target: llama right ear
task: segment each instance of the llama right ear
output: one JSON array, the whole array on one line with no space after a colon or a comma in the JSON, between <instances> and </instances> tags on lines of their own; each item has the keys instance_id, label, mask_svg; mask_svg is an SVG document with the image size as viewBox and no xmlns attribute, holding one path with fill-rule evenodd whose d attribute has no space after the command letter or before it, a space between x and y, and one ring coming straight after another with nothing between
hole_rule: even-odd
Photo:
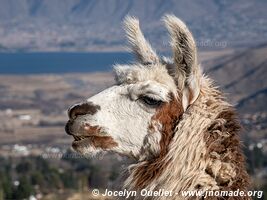
<instances>
[{"instance_id":1,"label":"llama right ear","mask_svg":"<svg viewBox=\"0 0 267 200\"><path fill-rule=\"evenodd\" d=\"M157 55L150 45L146 40L140 28L139 24L139 20L135 17L127 16L124 21L124 28L126 32L128 40L131 46L131 48L133 52L136 56L139 62L143 64L155 63L159 62L159 59Z\"/></svg>"},{"instance_id":2,"label":"llama right ear","mask_svg":"<svg viewBox=\"0 0 267 200\"><path fill-rule=\"evenodd\" d=\"M172 65L172 69L168 69L170 74L172 75L177 84L178 89L182 92L182 102L184 110L196 100L199 95L200 91L201 71L200 67L197 62L197 54L196 45L192 35L184 23L179 19L173 15L165 15L164 21L169 32L171 37L171 44L173 51L173 55L174 65Z\"/></svg>"}]
</instances>

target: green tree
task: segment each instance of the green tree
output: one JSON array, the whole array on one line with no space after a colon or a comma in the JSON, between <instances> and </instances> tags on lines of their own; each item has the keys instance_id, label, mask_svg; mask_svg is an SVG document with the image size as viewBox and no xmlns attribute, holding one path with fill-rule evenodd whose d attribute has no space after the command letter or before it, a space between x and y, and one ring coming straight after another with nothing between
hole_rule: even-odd
<instances>
[{"instance_id":1,"label":"green tree","mask_svg":"<svg viewBox=\"0 0 267 200\"><path fill-rule=\"evenodd\" d=\"M12 199L12 192L13 194L12 187L12 183L11 179L9 175L2 172L0 174L0 189L2 189L2 191L4 199Z\"/></svg>"},{"instance_id":2,"label":"green tree","mask_svg":"<svg viewBox=\"0 0 267 200\"><path fill-rule=\"evenodd\" d=\"M17 174L18 173L27 173L31 170L32 170L33 167L31 162L26 160L27 161L23 161L19 163L16 167Z\"/></svg>"},{"instance_id":3,"label":"green tree","mask_svg":"<svg viewBox=\"0 0 267 200\"><path fill-rule=\"evenodd\" d=\"M60 177L63 183L65 188L70 188L72 189L77 188L77 177L76 179L74 173L70 170L69 170L65 172L61 174L60 173Z\"/></svg>"},{"instance_id":4,"label":"green tree","mask_svg":"<svg viewBox=\"0 0 267 200\"><path fill-rule=\"evenodd\" d=\"M13 195L13 199L23 199L28 198L32 193L33 195L34 191L33 187L30 183L30 182L27 178L26 176L22 176L19 180L19 185L15 190Z\"/></svg>"},{"instance_id":5,"label":"green tree","mask_svg":"<svg viewBox=\"0 0 267 200\"><path fill-rule=\"evenodd\" d=\"M43 174L38 171L36 171L32 173L31 176L31 183L34 185L44 186L44 178Z\"/></svg>"},{"instance_id":6,"label":"green tree","mask_svg":"<svg viewBox=\"0 0 267 200\"><path fill-rule=\"evenodd\" d=\"M0 186L0 200L4 200L4 194L3 189L1 184Z\"/></svg>"}]
</instances>

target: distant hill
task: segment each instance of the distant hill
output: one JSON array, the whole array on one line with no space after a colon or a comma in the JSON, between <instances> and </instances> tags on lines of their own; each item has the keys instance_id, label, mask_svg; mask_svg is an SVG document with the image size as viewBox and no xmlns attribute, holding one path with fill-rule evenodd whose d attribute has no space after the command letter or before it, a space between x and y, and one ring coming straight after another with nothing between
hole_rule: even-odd
<instances>
[{"instance_id":1,"label":"distant hill","mask_svg":"<svg viewBox=\"0 0 267 200\"><path fill-rule=\"evenodd\" d=\"M211 67L206 70L209 75L214 78L225 92L229 94L229 98L236 104L238 109L243 113L267 112L266 101L267 103L267 44L265 44L251 49L239 51L231 55L227 56L220 60L215 60Z\"/></svg>"},{"instance_id":2,"label":"distant hill","mask_svg":"<svg viewBox=\"0 0 267 200\"><path fill-rule=\"evenodd\" d=\"M170 0L166 1L162 0L111 0L109 1L103 0L14 0L0 0L0 51L66 51L115 51L122 50L125 43L121 26L121 22L125 15L129 14L137 16L142 21L142 27L153 43L161 50L165 50L168 44L168 38L160 20L163 15L167 13L173 13L188 23L197 39L198 45L202 48L220 48L238 46L253 46L262 42L267 41L267 1L263 0L245 0L229 1L207 0L204 2L196 0L187 1L185 0Z\"/></svg>"}]
</instances>

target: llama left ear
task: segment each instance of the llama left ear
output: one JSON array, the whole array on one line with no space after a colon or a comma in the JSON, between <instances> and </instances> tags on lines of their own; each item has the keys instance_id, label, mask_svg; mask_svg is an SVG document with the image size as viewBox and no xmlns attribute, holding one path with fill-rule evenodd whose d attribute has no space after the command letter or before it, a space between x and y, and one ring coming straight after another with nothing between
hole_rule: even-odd
<instances>
[{"instance_id":1,"label":"llama left ear","mask_svg":"<svg viewBox=\"0 0 267 200\"><path fill-rule=\"evenodd\" d=\"M159 62L159 58L156 53L152 48L148 41L146 41L142 32L139 25L139 21L137 18L133 17L127 16L124 21L124 28L126 32L128 40L131 46L131 48L133 52L136 56L139 62L143 64L151 63L155 63Z\"/></svg>"},{"instance_id":2,"label":"llama left ear","mask_svg":"<svg viewBox=\"0 0 267 200\"><path fill-rule=\"evenodd\" d=\"M182 92L182 102L184 110L185 111L189 105L193 104L199 95L200 91L201 71L200 67L197 62L197 51L195 42L191 33L183 22L179 19L173 15L165 15L164 20L165 24L170 34L171 38L171 44L173 52L173 56L174 64L170 66L169 72L173 77L177 84L178 89Z\"/></svg>"}]
</instances>

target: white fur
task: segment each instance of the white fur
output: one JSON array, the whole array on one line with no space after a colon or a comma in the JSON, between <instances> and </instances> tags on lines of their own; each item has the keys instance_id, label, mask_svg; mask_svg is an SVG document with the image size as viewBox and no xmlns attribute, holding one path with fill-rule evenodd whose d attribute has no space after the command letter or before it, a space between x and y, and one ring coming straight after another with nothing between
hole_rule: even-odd
<instances>
[{"instance_id":1,"label":"white fur","mask_svg":"<svg viewBox=\"0 0 267 200\"><path fill-rule=\"evenodd\" d=\"M144 63L158 63L159 61L159 59L156 53L152 48L148 41L146 41L143 34L140 29L139 24L139 20L134 17L127 16L124 21L125 29L127 36L133 52L136 56L139 62Z\"/></svg>"},{"instance_id":2,"label":"white fur","mask_svg":"<svg viewBox=\"0 0 267 200\"><path fill-rule=\"evenodd\" d=\"M73 129L77 131L75 135L81 135L85 134L84 128L85 124L90 124L90 126L100 126L103 134L113 137L114 141L118 143L118 147L113 148L112 151L115 151L121 154L125 154L129 156L133 156L138 159L139 159L141 149L143 148L145 138L148 140L147 144L151 146L151 151L157 151L158 147L153 145L158 145L159 138L147 137L148 129L151 119L155 112L155 109L145 106L138 98L145 94L164 101L168 101L168 91L165 86L152 80L150 81L139 82L135 84L123 84L118 86L114 86L88 99L87 101L100 106L100 110L94 115L87 115L79 116L74 122ZM80 150L81 153L88 153L89 150L95 150L93 148Z\"/></svg>"},{"instance_id":3,"label":"white fur","mask_svg":"<svg viewBox=\"0 0 267 200\"><path fill-rule=\"evenodd\" d=\"M201 69L197 62L197 51L195 42L193 37L191 33L188 29L184 22L179 19L173 15L165 15L164 20L165 24L170 34L171 38L170 44L171 44L173 51L173 55L174 65L175 69L173 71L173 75L178 81L178 87L182 92L182 96L183 101L182 102L184 110L186 110L188 106L194 103L198 96L200 91Z\"/></svg>"}]
</instances>

